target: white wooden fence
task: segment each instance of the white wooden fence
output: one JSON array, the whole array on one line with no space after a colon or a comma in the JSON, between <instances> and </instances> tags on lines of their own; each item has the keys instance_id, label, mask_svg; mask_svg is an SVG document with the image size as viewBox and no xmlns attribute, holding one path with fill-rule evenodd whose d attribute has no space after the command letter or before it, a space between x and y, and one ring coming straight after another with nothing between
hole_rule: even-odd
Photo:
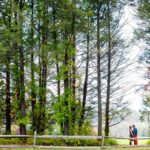
<instances>
[{"instance_id":1,"label":"white wooden fence","mask_svg":"<svg viewBox=\"0 0 150 150\"><path fill-rule=\"evenodd\" d=\"M148 146L149 145L144 145L130 146L132 145L126 146L128 145L124 146L105 146L104 143L105 138L120 139L131 139L131 138L127 137L119 137L103 136L76 136L78 135L74 136L70 136L54 135L37 135L37 133L35 130L34 135L0 135L0 138L33 138L33 145L0 145L0 148L47 148L51 149L55 148L60 149L79 149L77 148L82 149L94 149L111 148L109 147L113 148L117 148L117 147L119 148L124 147L122 148L135 147L150 147L150 145ZM101 139L102 141L102 145L100 146L49 146L37 145L36 142L37 139L46 139L44 138L63 139ZM150 137L139 137L136 139L141 140L143 140L150 139ZM134 139L133 137L132 140L133 139Z\"/></svg>"}]
</instances>

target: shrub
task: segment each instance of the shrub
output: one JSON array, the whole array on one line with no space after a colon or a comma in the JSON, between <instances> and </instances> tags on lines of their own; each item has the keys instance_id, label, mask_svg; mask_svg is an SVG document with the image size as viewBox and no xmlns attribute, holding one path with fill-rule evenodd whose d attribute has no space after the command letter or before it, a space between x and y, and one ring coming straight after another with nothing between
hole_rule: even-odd
<instances>
[{"instance_id":1,"label":"shrub","mask_svg":"<svg viewBox=\"0 0 150 150\"><path fill-rule=\"evenodd\" d=\"M9 144L21 144L22 143L21 139L17 138L1 138L0 141L0 145Z\"/></svg>"},{"instance_id":2,"label":"shrub","mask_svg":"<svg viewBox=\"0 0 150 150\"><path fill-rule=\"evenodd\" d=\"M147 142L146 144L150 145L150 140L148 141Z\"/></svg>"},{"instance_id":3,"label":"shrub","mask_svg":"<svg viewBox=\"0 0 150 150\"><path fill-rule=\"evenodd\" d=\"M37 139L36 144L39 145L55 145L53 146L59 145L63 145L63 140L59 139Z\"/></svg>"},{"instance_id":4,"label":"shrub","mask_svg":"<svg viewBox=\"0 0 150 150\"><path fill-rule=\"evenodd\" d=\"M118 145L117 141L114 139L113 139L107 138L109 139L105 139L104 144L104 145L109 146L114 145Z\"/></svg>"},{"instance_id":5,"label":"shrub","mask_svg":"<svg viewBox=\"0 0 150 150\"><path fill-rule=\"evenodd\" d=\"M95 140L91 139L92 140L87 139L89 140L77 139L37 139L37 140L36 144L39 145L52 145L59 146L57 145L62 146L100 146L101 144L101 142L96 140L95 138Z\"/></svg>"},{"instance_id":6,"label":"shrub","mask_svg":"<svg viewBox=\"0 0 150 150\"><path fill-rule=\"evenodd\" d=\"M36 145L47 145L51 146L49 145L58 146L101 146L101 140L93 139L54 139L51 138L47 139L37 139L36 141ZM0 145L4 145L8 144L6 145L13 144L22 144L33 145L33 138L26 138L28 139L22 138L1 138L0 141ZM105 140L104 144L107 145L117 145L117 141L113 139L105 139Z\"/></svg>"},{"instance_id":7,"label":"shrub","mask_svg":"<svg viewBox=\"0 0 150 150\"><path fill-rule=\"evenodd\" d=\"M66 141L66 145L71 146L100 146L101 145L101 141L97 141L96 139L87 139L89 140L85 139L67 139Z\"/></svg>"},{"instance_id":8,"label":"shrub","mask_svg":"<svg viewBox=\"0 0 150 150\"><path fill-rule=\"evenodd\" d=\"M13 144L27 144L32 145L33 143L33 139L31 138L26 138L28 139L22 138L0 138L0 145L3 145L8 144L6 145Z\"/></svg>"}]
</instances>

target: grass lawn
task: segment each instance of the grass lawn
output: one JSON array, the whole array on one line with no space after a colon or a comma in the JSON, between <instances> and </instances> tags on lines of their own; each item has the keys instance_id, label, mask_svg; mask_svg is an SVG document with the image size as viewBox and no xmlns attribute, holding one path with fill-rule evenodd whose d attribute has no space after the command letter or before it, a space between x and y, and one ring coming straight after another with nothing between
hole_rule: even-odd
<instances>
[{"instance_id":1,"label":"grass lawn","mask_svg":"<svg viewBox=\"0 0 150 150\"><path fill-rule=\"evenodd\" d=\"M113 148L113 149L114 150L150 150L150 148ZM105 150L112 150L112 149L104 149Z\"/></svg>"},{"instance_id":2,"label":"grass lawn","mask_svg":"<svg viewBox=\"0 0 150 150\"><path fill-rule=\"evenodd\" d=\"M113 150L111 149L116 150L150 150L150 146L149 148L115 148L103 149L106 150ZM8 149L11 150L45 150L43 149L38 149L34 148L36 149L28 148L26 149L20 148L16 149ZM95 150L93 149L85 149L81 148L83 149L48 149L51 150ZM9 150L7 149L2 149L4 148L0 149L1 150ZM100 149L94 149L97 150L102 150Z\"/></svg>"},{"instance_id":3,"label":"grass lawn","mask_svg":"<svg viewBox=\"0 0 150 150\"><path fill-rule=\"evenodd\" d=\"M1 150L95 150L93 149L38 149L40 148L36 149L37 148L33 149L29 148L25 149L22 148L16 149L17 148L13 149L7 149L3 148L5 149L2 148ZM150 148L110 148L108 149L103 149L106 150L150 150ZM103 150L101 149L94 149L97 150Z\"/></svg>"},{"instance_id":4,"label":"grass lawn","mask_svg":"<svg viewBox=\"0 0 150 150\"><path fill-rule=\"evenodd\" d=\"M117 139L117 143L120 145L129 145L129 140L125 139ZM145 144L149 141L147 140L138 140L138 145L147 145ZM132 143L133 143L133 142L132 141Z\"/></svg>"},{"instance_id":5,"label":"grass lawn","mask_svg":"<svg viewBox=\"0 0 150 150\"><path fill-rule=\"evenodd\" d=\"M103 150L150 150L150 144L148 148L147 147L139 148L134 148L136 147L132 148L128 147L126 148L122 147L124 148L113 148L115 147L110 148L106 148ZM102 150L99 148L87 148L89 149L85 148L77 148L79 149L75 148L74 149L72 148L61 148L57 149L59 148L51 149L53 148L49 149L50 150L95 150L93 149L98 150ZM120 147L121 145L121 147L126 145L129 146L129 140L125 139L118 139L117 142ZM16 149L12 148L9 148L9 150L43 150L45 149L35 148L36 149L30 148L14 148ZM145 147L148 140L138 140L138 144L139 146L141 145L145 145ZM0 150L8 150L8 148L0 148Z\"/></svg>"}]
</instances>

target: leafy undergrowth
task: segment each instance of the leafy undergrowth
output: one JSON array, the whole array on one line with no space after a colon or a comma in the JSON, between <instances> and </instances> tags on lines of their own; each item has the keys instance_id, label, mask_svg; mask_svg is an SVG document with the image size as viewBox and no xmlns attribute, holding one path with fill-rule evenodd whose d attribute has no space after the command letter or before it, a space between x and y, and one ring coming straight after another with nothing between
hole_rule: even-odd
<instances>
[{"instance_id":1,"label":"leafy undergrowth","mask_svg":"<svg viewBox=\"0 0 150 150\"><path fill-rule=\"evenodd\" d=\"M150 145L150 140L148 140L146 144Z\"/></svg>"},{"instance_id":2,"label":"leafy undergrowth","mask_svg":"<svg viewBox=\"0 0 150 150\"><path fill-rule=\"evenodd\" d=\"M101 140L91 139L86 140L80 139L37 139L36 144L37 145L45 145L52 146L50 145L55 146L101 146ZM15 144L20 145L33 145L33 138L23 139L25 138L1 138L0 141L0 145L10 145L14 144L15 146ZM118 145L116 140L112 139L105 139L105 140L104 144L108 146L113 145Z\"/></svg>"}]
</instances>

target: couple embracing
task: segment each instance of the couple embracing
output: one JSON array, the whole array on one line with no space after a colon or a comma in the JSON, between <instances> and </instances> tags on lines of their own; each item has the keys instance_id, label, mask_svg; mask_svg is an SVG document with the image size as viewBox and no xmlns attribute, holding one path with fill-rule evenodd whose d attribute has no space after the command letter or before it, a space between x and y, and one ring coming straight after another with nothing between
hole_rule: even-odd
<instances>
[{"instance_id":1,"label":"couple embracing","mask_svg":"<svg viewBox=\"0 0 150 150\"><path fill-rule=\"evenodd\" d=\"M135 125L131 126L129 126L129 135L131 139L130 138L130 143L128 144L132 145L132 141L134 141L134 145L137 145L138 144L137 137L137 127L136 129ZM133 138L135 139L132 139Z\"/></svg>"}]
</instances>

